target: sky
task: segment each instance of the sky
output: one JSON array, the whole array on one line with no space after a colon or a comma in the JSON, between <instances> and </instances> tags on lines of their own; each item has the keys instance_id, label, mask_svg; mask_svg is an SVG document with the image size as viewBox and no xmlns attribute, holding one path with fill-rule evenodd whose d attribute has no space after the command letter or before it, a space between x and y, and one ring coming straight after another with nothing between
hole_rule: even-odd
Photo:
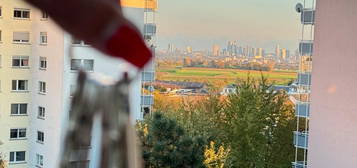
<instances>
[{"instance_id":1,"label":"sky","mask_svg":"<svg viewBox=\"0 0 357 168\"><path fill-rule=\"evenodd\" d=\"M296 0L159 0L159 9L156 16L156 22L158 26L158 49L167 49L169 42L179 48L183 48L187 46L192 46L194 50L198 50L211 49L213 44L219 44L223 49L227 44L227 40L237 40L238 44L245 46L260 47L265 48L269 51L273 51L278 43L284 48L295 50L298 45L300 31L299 15L295 10L295 5L299 2Z\"/></svg>"}]
</instances>

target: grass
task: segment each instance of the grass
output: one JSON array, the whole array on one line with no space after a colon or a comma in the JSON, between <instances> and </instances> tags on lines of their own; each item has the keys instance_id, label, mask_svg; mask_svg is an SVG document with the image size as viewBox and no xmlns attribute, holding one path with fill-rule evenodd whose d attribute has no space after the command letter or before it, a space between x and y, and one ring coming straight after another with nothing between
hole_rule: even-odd
<instances>
[{"instance_id":1,"label":"grass","mask_svg":"<svg viewBox=\"0 0 357 168\"><path fill-rule=\"evenodd\" d=\"M157 79L160 80L188 81L197 82L202 82L211 83L214 85L220 85L218 86L224 85L235 82L236 80L243 79L247 79L248 75L252 78L257 78L255 79L261 78L261 73L265 77L270 81L276 84L284 85L295 79L297 74L293 71L277 71L267 72L243 70L233 69L228 69L206 68L186 68L164 67L160 67L157 71Z\"/></svg>"}]
</instances>

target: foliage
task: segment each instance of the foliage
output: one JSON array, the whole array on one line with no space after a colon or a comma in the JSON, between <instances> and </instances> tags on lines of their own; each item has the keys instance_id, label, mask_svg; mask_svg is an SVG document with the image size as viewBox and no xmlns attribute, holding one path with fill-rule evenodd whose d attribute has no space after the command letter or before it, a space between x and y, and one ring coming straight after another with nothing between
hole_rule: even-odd
<instances>
[{"instance_id":1,"label":"foliage","mask_svg":"<svg viewBox=\"0 0 357 168\"><path fill-rule=\"evenodd\" d=\"M7 168L7 163L6 163L4 155L1 153L0 154L0 168Z\"/></svg>"},{"instance_id":2,"label":"foliage","mask_svg":"<svg viewBox=\"0 0 357 168\"><path fill-rule=\"evenodd\" d=\"M205 164L207 168L224 168L226 160L230 151L230 149L225 149L224 146L219 146L217 150L215 144L213 141L211 141L209 146L206 146L204 156L205 154L205 158L204 163Z\"/></svg>"},{"instance_id":3,"label":"foliage","mask_svg":"<svg viewBox=\"0 0 357 168\"><path fill-rule=\"evenodd\" d=\"M279 92L271 92L271 85L268 85L264 78L257 82L248 78L247 80L238 85L237 93L228 97L225 109L226 114L225 131L227 134L228 139L227 143L231 146L232 152L230 157L233 165L236 167L252 168L289 167L294 157L292 139L292 130L294 129L293 108L287 103L288 99L287 95Z\"/></svg>"},{"instance_id":4,"label":"foliage","mask_svg":"<svg viewBox=\"0 0 357 168\"><path fill-rule=\"evenodd\" d=\"M178 125L176 121L169 118L160 113L155 113L152 118L148 118L137 126L139 134L140 139L142 144L143 154L143 158L145 162L145 167L150 168L187 168L191 167L197 168L204 167L203 162L204 158L203 154L206 143L203 139L199 137L195 137L187 136L183 128Z\"/></svg>"},{"instance_id":5,"label":"foliage","mask_svg":"<svg viewBox=\"0 0 357 168\"><path fill-rule=\"evenodd\" d=\"M221 168L224 162L223 167L254 168L283 168L291 166L291 162L294 158L293 136L292 132L296 126L293 108L287 96L284 92L273 92L272 87L261 74L261 79L257 80L248 77L246 80L240 80L237 84L237 92L227 97L218 95L212 95L202 98L194 97L193 100L187 99L178 99L174 101L167 102L168 98L162 95L155 97L162 100L156 101L155 110L161 112L165 115L155 119L155 116L144 121L145 125L141 130L147 130L147 133L140 131L144 149L144 158L148 164L147 167L179 167L182 165L176 164L162 164L164 152L170 163L175 161L171 160L175 156L178 162L182 163L181 158L175 155L184 155L185 151L189 153L192 152L192 148L179 145L184 136L193 139L189 142L194 142L195 137L200 137L203 142L209 142L214 143L205 148L201 146L199 147L202 151L196 153L196 161L200 160L204 163L206 167L217 167ZM156 122L162 123L159 125L171 125L163 123L174 123L174 128L170 126L164 127L158 127ZM160 146L161 151L156 151L157 145ZM221 155L226 152L226 157ZM171 144L176 147L171 146L166 144Z\"/></svg>"}]
</instances>

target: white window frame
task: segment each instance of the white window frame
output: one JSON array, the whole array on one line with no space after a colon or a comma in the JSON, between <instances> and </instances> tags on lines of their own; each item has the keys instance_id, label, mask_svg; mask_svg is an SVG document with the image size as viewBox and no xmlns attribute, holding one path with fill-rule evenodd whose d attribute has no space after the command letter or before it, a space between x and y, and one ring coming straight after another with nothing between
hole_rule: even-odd
<instances>
[{"instance_id":1,"label":"white window frame","mask_svg":"<svg viewBox=\"0 0 357 168\"><path fill-rule=\"evenodd\" d=\"M43 131L37 131L36 142L43 144L44 142L45 135Z\"/></svg>"},{"instance_id":2,"label":"white window frame","mask_svg":"<svg viewBox=\"0 0 357 168\"><path fill-rule=\"evenodd\" d=\"M27 115L28 113L28 109L29 107L27 103L12 103L10 106L10 115L14 116L18 116ZM12 114L13 108L12 109L13 105L17 105L16 113L14 114L13 112ZM25 106L26 108L26 113L22 114L21 113L21 108Z\"/></svg>"},{"instance_id":3,"label":"white window frame","mask_svg":"<svg viewBox=\"0 0 357 168\"><path fill-rule=\"evenodd\" d=\"M11 151L9 155L9 163L25 163L26 161L26 151ZM24 160L20 160L18 161L17 159L16 161L18 153L21 153L19 152L24 153ZM11 156L13 153L13 160L11 160Z\"/></svg>"},{"instance_id":4,"label":"white window frame","mask_svg":"<svg viewBox=\"0 0 357 168\"><path fill-rule=\"evenodd\" d=\"M38 107L38 112L37 117L40 119L45 119L46 112L46 108L41 106Z\"/></svg>"},{"instance_id":5,"label":"white window frame","mask_svg":"<svg viewBox=\"0 0 357 168\"><path fill-rule=\"evenodd\" d=\"M11 87L12 91L20 92L24 92L28 91L29 86L27 85L29 84L28 80L12 80ZM25 82L25 89L21 89L20 91L19 82L21 81ZM13 86L13 82L16 81L16 87L14 90Z\"/></svg>"},{"instance_id":6,"label":"white window frame","mask_svg":"<svg viewBox=\"0 0 357 168\"><path fill-rule=\"evenodd\" d=\"M26 44L30 43L30 37L31 39L30 32L13 32L13 43L18 44ZM22 39L15 39L15 33L23 33L28 34L28 40Z\"/></svg>"},{"instance_id":7,"label":"white window frame","mask_svg":"<svg viewBox=\"0 0 357 168\"><path fill-rule=\"evenodd\" d=\"M12 63L11 61L12 67L13 68L29 68L30 59L29 56L13 56L12 59ZM19 60L19 66L15 66L14 64L14 60ZM23 61L26 61L27 59L27 65L25 65L24 66Z\"/></svg>"},{"instance_id":8,"label":"white window frame","mask_svg":"<svg viewBox=\"0 0 357 168\"><path fill-rule=\"evenodd\" d=\"M31 17L31 10L30 9L20 8L14 8L13 13L13 14L14 19L30 19ZM21 16L20 17L16 17L15 15L15 11L20 11L21 12ZM24 17L24 12L28 12L28 17Z\"/></svg>"},{"instance_id":9,"label":"white window frame","mask_svg":"<svg viewBox=\"0 0 357 168\"><path fill-rule=\"evenodd\" d=\"M37 154L36 155L36 165L37 167L41 167L42 168L43 166L43 157L44 159L43 155Z\"/></svg>"},{"instance_id":10,"label":"white window frame","mask_svg":"<svg viewBox=\"0 0 357 168\"><path fill-rule=\"evenodd\" d=\"M40 43L41 45L45 45L48 44L48 33L46 32L40 32Z\"/></svg>"},{"instance_id":11,"label":"white window frame","mask_svg":"<svg viewBox=\"0 0 357 168\"><path fill-rule=\"evenodd\" d=\"M46 94L47 92L47 86L46 82L42 81L39 81L39 93L42 94Z\"/></svg>"},{"instance_id":12,"label":"white window frame","mask_svg":"<svg viewBox=\"0 0 357 168\"><path fill-rule=\"evenodd\" d=\"M27 129L25 128L10 128L10 140L22 140L27 138ZM12 130L16 130L16 132L17 136L14 138L11 137L11 132ZM20 137L20 130L25 132L25 136L24 137Z\"/></svg>"}]
</instances>

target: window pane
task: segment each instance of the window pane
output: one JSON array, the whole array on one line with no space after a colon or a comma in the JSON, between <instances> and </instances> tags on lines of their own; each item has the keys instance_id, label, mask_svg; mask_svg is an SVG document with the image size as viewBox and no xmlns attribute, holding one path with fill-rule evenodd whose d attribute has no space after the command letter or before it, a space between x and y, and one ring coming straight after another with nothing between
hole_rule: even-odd
<instances>
[{"instance_id":1,"label":"window pane","mask_svg":"<svg viewBox=\"0 0 357 168\"><path fill-rule=\"evenodd\" d=\"M80 70L81 68L81 60L79 59L72 59L71 62L71 70Z\"/></svg>"},{"instance_id":2,"label":"window pane","mask_svg":"<svg viewBox=\"0 0 357 168\"><path fill-rule=\"evenodd\" d=\"M18 130L16 129L11 129L10 132L10 138L18 138Z\"/></svg>"},{"instance_id":3,"label":"window pane","mask_svg":"<svg viewBox=\"0 0 357 168\"><path fill-rule=\"evenodd\" d=\"M20 66L20 59L13 59L12 64L12 66Z\"/></svg>"},{"instance_id":4,"label":"window pane","mask_svg":"<svg viewBox=\"0 0 357 168\"><path fill-rule=\"evenodd\" d=\"M27 104L20 104L20 114L27 114Z\"/></svg>"},{"instance_id":5,"label":"window pane","mask_svg":"<svg viewBox=\"0 0 357 168\"><path fill-rule=\"evenodd\" d=\"M21 66L28 66L29 64L29 59L27 58L25 58L21 60Z\"/></svg>"},{"instance_id":6,"label":"window pane","mask_svg":"<svg viewBox=\"0 0 357 168\"><path fill-rule=\"evenodd\" d=\"M17 90L17 80L12 80L12 90Z\"/></svg>"},{"instance_id":7,"label":"window pane","mask_svg":"<svg viewBox=\"0 0 357 168\"><path fill-rule=\"evenodd\" d=\"M27 81L23 80L19 80L18 83L18 90L26 90L27 89L27 85L26 87L27 84Z\"/></svg>"},{"instance_id":8,"label":"window pane","mask_svg":"<svg viewBox=\"0 0 357 168\"><path fill-rule=\"evenodd\" d=\"M16 17L20 18L21 16L21 11L17 10L15 10L14 13L14 17Z\"/></svg>"},{"instance_id":9,"label":"window pane","mask_svg":"<svg viewBox=\"0 0 357 168\"><path fill-rule=\"evenodd\" d=\"M13 159L15 158L14 155L15 153L14 152L10 152L10 160L8 161L12 162L16 160Z\"/></svg>"},{"instance_id":10,"label":"window pane","mask_svg":"<svg viewBox=\"0 0 357 168\"><path fill-rule=\"evenodd\" d=\"M17 152L16 157L16 161L25 161L25 152L23 151L19 152Z\"/></svg>"},{"instance_id":11,"label":"window pane","mask_svg":"<svg viewBox=\"0 0 357 168\"><path fill-rule=\"evenodd\" d=\"M84 70L89 71L93 71L94 60L84 60L84 68L83 66Z\"/></svg>"},{"instance_id":12,"label":"window pane","mask_svg":"<svg viewBox=\"0 0 357 168\"><path fill-rule=\"evenodd\" d=\"M18 104L11 104L11 114L18 114Z\"/></svg>"},{"instance_id":13,"label":"window pane","mask_svg":"<svg viewBox=\"0 0 357 168\"><path fill-rule=\"evenodd\" d=\"M23 18L30 18L30 12L28 11L23 11Z\"/></svg>"},{"instance_id":14,"label":"window pane","mask_svg":"<svg viewBox=\"0 0 357 168\"><path fill-rule=\"evenodd\" d=\"M19 138L25 138L26 136L26 129L19 129Z\"/></svg>"}]
</instances>

